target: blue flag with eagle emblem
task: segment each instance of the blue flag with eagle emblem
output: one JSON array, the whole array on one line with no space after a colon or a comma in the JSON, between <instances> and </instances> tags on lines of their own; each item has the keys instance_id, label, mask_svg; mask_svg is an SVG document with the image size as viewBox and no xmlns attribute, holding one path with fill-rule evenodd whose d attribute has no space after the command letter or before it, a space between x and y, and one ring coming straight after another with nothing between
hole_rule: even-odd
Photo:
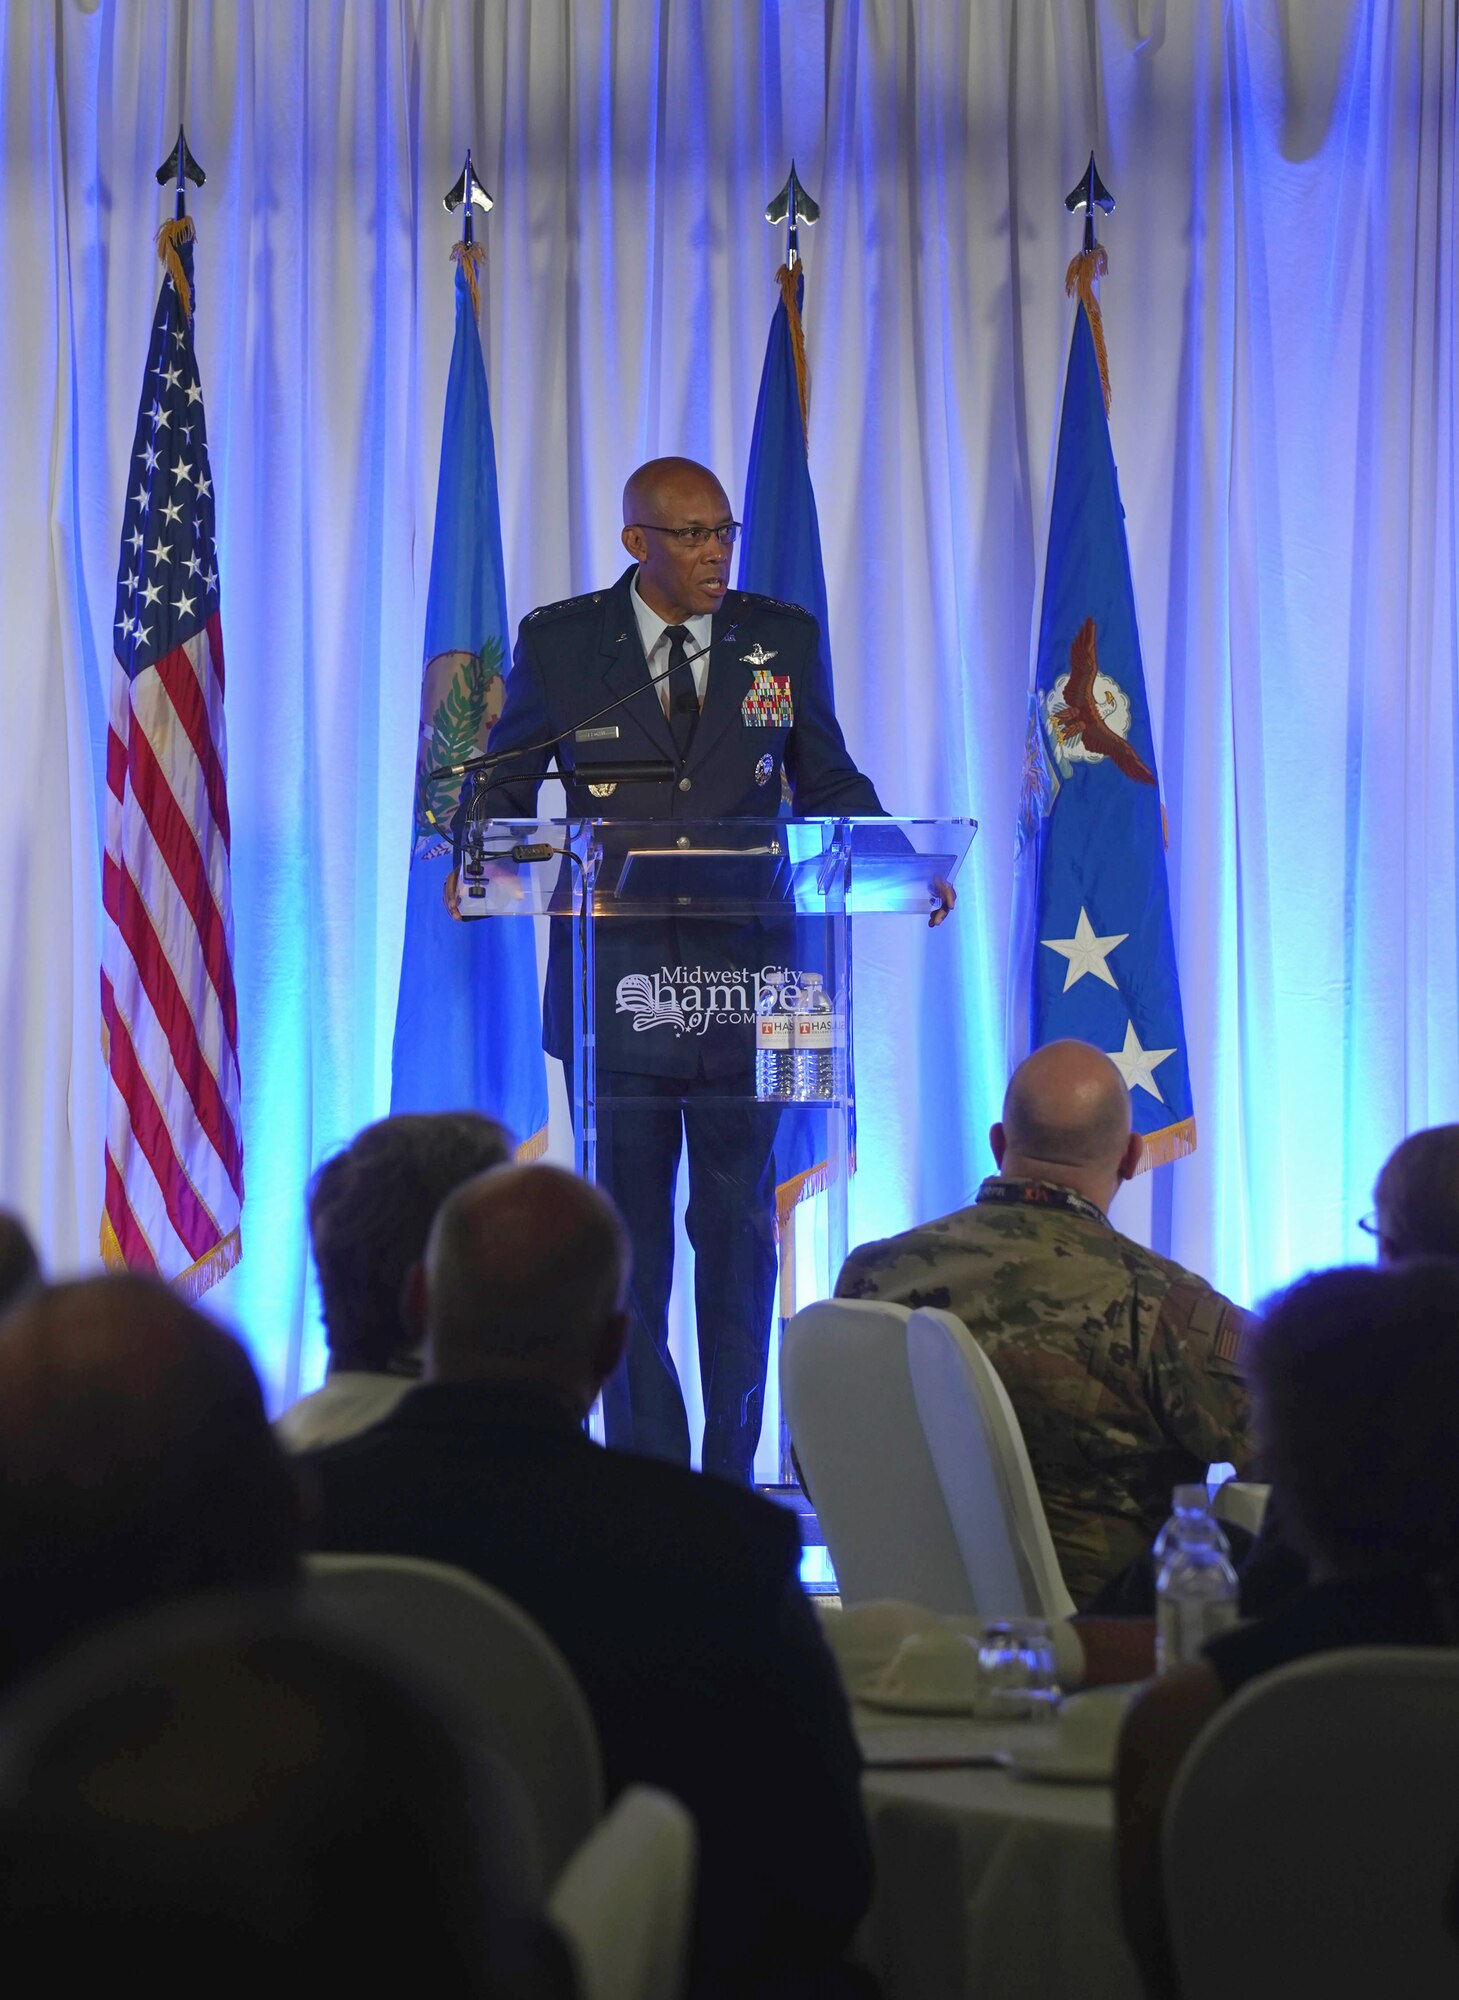
<instances>
[{"instance_id":1,"label":"blue flag with eagle emblem","mask_svg":"<svg viewBox=\"0 0 1459 2000\"><path fill-rule=\"evenodd\" d=\"M828 686L832 681L826 590L815 499L809 468L806 418L807 396L800 314L804 293L804 267L798 263L793 272L783 266L778 276L781 295L771 321L757 404L746 483L738 588L799 605L817 619ZM775 1152L778 1224L783 1228L797 1203L823 1188L828 1167L823 1114L809 1105L786 1105L779 1120ZM814 924L803 921L796 926L798 968L818 970L824 967L824 952Z\"/></svg>"},{"instance_id":2,"label":"blue flag with eagle emblem","mask_svg":"<svg viewBox=\"0 0 1459 2000\"><path fill-rule=\"evenodd\" d=\"M1102 379L1102 338L1091 280L1104 261L1097 247L1070 267L1079 287L1059 434L1037 653L1031 697L1019 843L1023 862L1033 861L1030 1047L1067 1037L1088 1041L1109 1053L1129 1088L1134 1128L1146 1139L1142 1166L1157 1165L1194 1150L1196 1137L1166 871L1164 820L1141 655L1126 536Z\"/></svg>"},{"instance_id":3,"label":"blue flag with eagle emblem","mask_svg":"<svg viewBox=\"0 0 1459 2000\"><path fill-rule=\"evenodd\" d=\"M547 1098L533 924L524 918L464 923L450 918L441 896L451 864L451 828L461 781L428 776L433 769L481 754L503 703L508 627L494 444L484 361L465 264L457 263L454 341L447 386L428 599L406 922L393 1051L391 1110L395 1113L473 1108L503 1120L518 1136L524 1157L541 1151L546 1142Z\"/></svg>"}]
</instances>

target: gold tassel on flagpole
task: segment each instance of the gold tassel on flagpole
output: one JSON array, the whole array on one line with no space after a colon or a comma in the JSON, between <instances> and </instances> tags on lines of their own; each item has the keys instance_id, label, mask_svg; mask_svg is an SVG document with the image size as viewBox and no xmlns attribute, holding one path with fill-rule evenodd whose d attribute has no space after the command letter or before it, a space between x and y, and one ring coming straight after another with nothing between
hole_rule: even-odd
<instances>
[{"instance_id":1,"label":"gold tassel on flagpole","mask_svg":"<svg viewBox=\"0 0 1459 2000\"><path fill-rule=\"evenodd\" d=\"M484 246L475 242L460 241L453 246L450 255L452 261L460 265L465 274L470 294L474 319L479 325L480 292L479 288L481 267L484 262Z\"/></svg>"},{"instance_id":2,"label":"gold tassel on flagpole","mask_svg":"<svg viewBox=\"0 0 1459 2000\"><path fill-rule=\"evenodd\" d=\"M195 232L193 220L189 215L163 221L156 234L157 253L173 282L179 298L184 318L190 320L192 315L191 289L180 256L180 245L194 240Z\"/></svg>"},{"instance_id":3,"label":"gold tassel on flagpole","mask_svg":"<svg viewBox=\"0 0 1459 2000\"><path fill-rule=\"evenodd\" d=\"M808 374L803 327L798 303L796 273L783 264L777 273L777 277L789 322L803 430L808 447Z\"/></svg>"},{"instance_id":4,"label":"gold tassel on flagpole","mask_svg":"<svg viewBox=\"0 0 1459 2000\"><path fill-rule=\"evenodd\" d=\"M1077 292L1088 317L1094 343L1105 410L1108 417L1111 405L1111 392L1107 354L1100 308L1094 287L1095 281L1107 272L1107 258L1103 246L1096 243L1091 249L1082 251L1071 260L1066 273L1066 294L1072 296Z\"/></svg>"}]
</instances>

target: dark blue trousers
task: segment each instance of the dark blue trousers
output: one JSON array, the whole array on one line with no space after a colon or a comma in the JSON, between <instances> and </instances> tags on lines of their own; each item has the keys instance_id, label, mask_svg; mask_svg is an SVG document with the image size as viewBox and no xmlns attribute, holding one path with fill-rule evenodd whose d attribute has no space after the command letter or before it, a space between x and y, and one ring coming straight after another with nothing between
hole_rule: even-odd
<instances>
[{"instance_id":1,"label":"dark blue trousers","mask_svg":"<svg viewBox=\"0 0 1459 2000\"><path fill-rule=\"evenodd\" d=\"M687 1142L689 1181L686 1228L695 1253L695 1320L705 1414L702 1468L749 1485L761 1426L776 1269L773 1150L779 1111L752 1101L724 1102L724 1083L600 1071L597 1176L624 1216L634 1250L629 1339L624 1362L603 1389L607 1443L688 1465L690 1444L684 1398L668 1346L668 1314L674 1254L674 1199L681 1152Z\"/></svg>"}]
</instances>

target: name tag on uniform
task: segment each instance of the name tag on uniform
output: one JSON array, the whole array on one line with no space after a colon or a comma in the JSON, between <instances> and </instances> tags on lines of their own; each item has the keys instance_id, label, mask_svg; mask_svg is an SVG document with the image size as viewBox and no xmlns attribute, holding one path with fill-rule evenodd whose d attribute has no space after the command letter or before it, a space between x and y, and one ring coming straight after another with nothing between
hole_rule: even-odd
<instances>
[{"instance_id":1,"label":"name tag on uniform","mask_svg":"<svg viewBox=\"0 0 1459 2000\"><path fill-rule=\"evenodd\" d=\"M619 739L620 731L618 725L607 725L599 727L580 728L575 731L575 740L579 742L589 742Z\"/></svg>"}]
</instances>

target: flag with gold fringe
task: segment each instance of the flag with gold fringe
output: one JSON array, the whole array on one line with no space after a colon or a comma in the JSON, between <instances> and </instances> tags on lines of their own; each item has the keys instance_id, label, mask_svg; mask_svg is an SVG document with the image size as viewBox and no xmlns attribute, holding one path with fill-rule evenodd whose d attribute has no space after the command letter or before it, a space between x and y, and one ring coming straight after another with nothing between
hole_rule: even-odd
<instances>
[{"instance_id":1,"label":"flag with gold fringe","mask_svg":"<svg viewBox=\"0 0 1459 2000\"><path fill-rule=\"evenodd\" d=\"M193 221L181 213L158 231L158 252L165 269L154 316L127 483L116 599L106 777L101 1006L108 1089L101 1251L105 1263L159 1276L196 1297L239 1260L244 1186L237 1001L234 980L223 646L211 471L194 339Z\"/></svg>"},{"instance_id":2,"label":"flag with gold fringe","mask_svg":"<svg viewBox=\"0 0 1459 2000\"><path fill-rule=\"evenodd\" d=\"M463 924L450 918L442 899L461 780L430 774L483 753L502 706L509 634L494 445L487 380L477 321L481 246L466 240L455 247L455 333L447 385L427 609L407 912L393 1049L391 1110L396 1113L475 1108L501 1119L519 1136L519 1156L533 1158L546 1147L547 1097L533 928L526 919Z\"/></svg>"},{"instance_id":3,"label":"flag with gold fringe","mask_svg":"<svg viewBox=\"0 0 1459 2000\"><path fill-rule=\"evenodd\" d=\"M1032 869L1029 1043L1033 1048L1066 1036L1090 1042L1109 1053L1129 1088L1133 1125L1145 1138L1142 1166L1155 1166L1194 1150L1196 1136L1165 860L1165 821L1143 669L1123 512L1109 430L1108 368L1095 281L1106 269L1105 253L1090 233L1066 276L1076 304L1057 448L1040 623L1031 694L1019 840L1025 883Z\"/></svg>"},{"instance_id":4,"label":"flag with gold fringe","mask_svg":"<svg viewBox=\"0 0 1459 2000\"><path fill-rule=\"evenodd\" d=\"M760 384L745 493L739 588L800 605L816 617L828 685L832 679L825 581L816 508L808 461L808 386L801 310L804 299L804 266L797 261L793 269L783 265L777 275L780 297L772 319ZM787 1106L781 1115L776 1142L777 1222L782 1229L797 1204L826 1186L827 1165L822 1115L809 1106ZM819 955L811 948L801 954L809 968L820 965Z\"/></svg>"}]
</instances>

